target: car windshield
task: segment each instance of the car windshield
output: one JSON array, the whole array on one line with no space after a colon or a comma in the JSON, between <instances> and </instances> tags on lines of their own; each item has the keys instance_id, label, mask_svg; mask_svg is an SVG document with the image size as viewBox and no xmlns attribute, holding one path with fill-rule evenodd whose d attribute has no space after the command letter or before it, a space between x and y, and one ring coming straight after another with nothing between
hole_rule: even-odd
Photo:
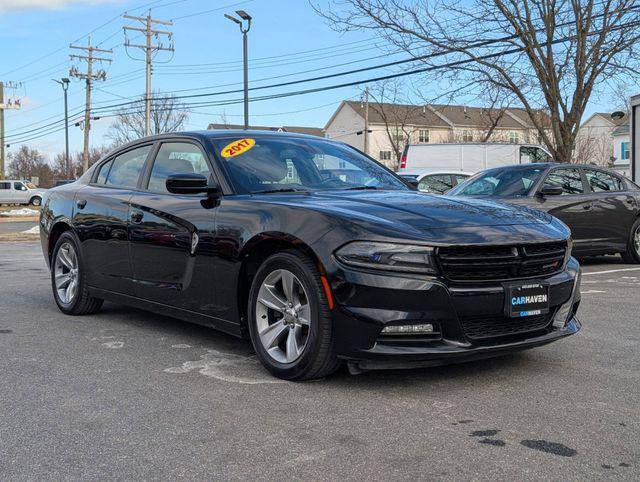
<instances>
[{"instance_id":1,"label":"car windshield","mask_svg":"<svg viewBox=\"0 0 640 482\"><path fill-rule=\"evenodd\" d=\"M533 186L545 170L545 168L540 166L525 167L494 169L475 175L456 187L448 193L448 195L469 196L491 196L516 197L527 196Z\"/></svg>"},{"instance_id":2,"label":"car windshield","mask_svg":"<svg viewBox=\"0 0 640 482\"><path fill-rule=\"evenodd\" d=\"M212 139L214 147L237 193L255 193L330 190L409 190L406 184L382 166L353 149L330 141L307 139L246 137L248 138L235 138Z\"/></svg>"}]
</instances>

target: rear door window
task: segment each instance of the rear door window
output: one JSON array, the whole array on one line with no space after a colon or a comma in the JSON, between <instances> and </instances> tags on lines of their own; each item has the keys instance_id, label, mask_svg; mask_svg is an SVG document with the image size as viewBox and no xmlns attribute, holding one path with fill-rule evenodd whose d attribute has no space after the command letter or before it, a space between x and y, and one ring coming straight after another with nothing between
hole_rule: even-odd
<instances>
[{"instance_id":1,"label":"rear door window","mask_svg":"<svg viewBox=\"0 0 640 482\"><path fill-rule=\"evenodd\" d=\"M593 192L619 192L624 190L624 185L621 179L614 175L602 171L590 169L586 169L584 170L589 186Z\"/></svg>"},{"instance_id":2,"label":"rear door window","mask_svg":"<svg viewBox=\"0 0 640 482\"><path fill-rule=\"evenodd\" d=\"M105 184L110 170L113 163L113 159L111 159L103 164L100 168L96 179L96 183L99 184Z\"/></svg>"},{"instance_id":3,"label":"rear door window","mask_svg":"<svg viewBox=\"0 0 640 482\"><path fill-rule=\"evenodd\" d=\"M11 183L9 182L0 182L0 190L10 190L11 188Z\"/></svg>"},{"instance_id":4,"label":"rear door window","mask_svg":"<svg viewBox=\"0 0 640 482\"><path fill-rule=\"evenodd\" d=\"M149 145L133 149L115 157L107 178L105 184L109 186L125 188L136 188L138 180L146 159L150 151L152 146Z\"/></svg>"},{"instance_id":5,"label":"rear door window","mask_svg":"<svg viewBox=\"0 0 640 482\"><path fill-rule=\"evenodd\" d=\"M544 182L544 186L561 186L563 189L563 195L584 194L584 185L582 179L580 170L575 168L568 168L566 169L555 169L550 172Z\"/></svg>"}]
</instances>

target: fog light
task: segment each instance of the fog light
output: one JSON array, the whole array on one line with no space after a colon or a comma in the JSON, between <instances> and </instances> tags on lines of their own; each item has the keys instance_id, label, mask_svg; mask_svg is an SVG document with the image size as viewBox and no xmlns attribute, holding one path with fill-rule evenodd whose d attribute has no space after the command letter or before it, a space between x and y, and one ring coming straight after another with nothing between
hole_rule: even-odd
<instances>
[{"instance_id":1,"label":"fog light","mask_svg":"<svg viewBox=\"0 0 640 482\"><path fill-rule=\"evenodd\" d=\"M553 320L553 326L557 328L564 328L568 319L571 309L573 305L573 296L571 299L560 307L556 313Z\"/></svg>"},{"instance_id":2,"label":"fog light","mask_svg":"<svg viewBox=\"0 0 640 482\"><path fill-rule=\"evenodd\" d=\"M429 334L434 333L434 328L433 324L412 324L408 325L396 325L386 326L382 331L382 333L387 334Z\"/></svg>"},{"instance_id":3,"label":"fog light","mask_svg":"<svg viewBox=\"0 0 640 482\"><path fill-rule=\"evenodd\" d=\"M553 326L556 328L564 328L566 325L575 301L576 292L580 289L581 277L581 271L579 271L576 276L574 281L574 285L572 291L571 296L568 301L561 306L556 313L553 319Z\"/></svg>"}]
</instances>

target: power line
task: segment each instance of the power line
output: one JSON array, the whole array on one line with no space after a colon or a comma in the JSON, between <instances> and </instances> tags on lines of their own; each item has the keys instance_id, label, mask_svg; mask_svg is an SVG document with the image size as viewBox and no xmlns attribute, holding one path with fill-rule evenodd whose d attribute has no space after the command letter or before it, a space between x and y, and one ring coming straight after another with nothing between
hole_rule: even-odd
<instances>
[{"instance_id":1,"label":"power line","mask_svg":"<svg viewBox=\"0 0 640 482\"><path fill-rule=\"evenodd\" d=\"M525 51L523 46L472 58L462 60L399 73L350 82L292 92L276 94L253 98L252 101L269 100L348 87L384 80L422 73L434 70L462 65L480 60L486 60ZM340 73L296 81L252 88L251 90L270 88L286 85L336 77L345 74ZM196 108L207 106L215 106L230 105L240 103L243 99L232 99L223 101L186 104L187 107ZM204 97L241 92L241 90L219 92L173 97L178 99L185 98ZM135 101L108 105L100 108L105 114L112 109L134 104L140 101ZM574 38L574 35L542 43L545 45L552 45L565 42ZM505 40L501 39L486 40L471 46L485 46ZM380 65L384 66L419 60L419 57ZM633 22L614 29L627 28L640 24L640 22ZM448 54L448 52L436 52L427 57L435 57ZM594 35L602 31L594 31L588 35ZM633 7L627 10L636 10L640 7ZM362 68L355 71L362 71ZM370 70L375 67L365 69Z\"/></svg>"}]
</instances>

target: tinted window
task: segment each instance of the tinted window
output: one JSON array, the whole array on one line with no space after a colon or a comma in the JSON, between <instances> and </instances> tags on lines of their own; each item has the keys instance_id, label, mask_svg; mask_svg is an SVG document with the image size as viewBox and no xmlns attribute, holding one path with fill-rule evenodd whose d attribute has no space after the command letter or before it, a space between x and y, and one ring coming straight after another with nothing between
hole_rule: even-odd
<instances>
[{"instance_id":1,"label":"tinted window","mask_svg":"<svg viewBox=\"0 0 640 482\"><path fill-rule=\"evenodd\" d=\"M449 190L453 187L452 181L450 175L430 175L423 178L418 185L418 190L425 192L438 194L442 194Z\"/></svg>"},{"instance_id":2,"label":"tinted window","mask_svg":"<svg viewBox=\"0 0 640 482\"><path fill-rule=\"evenodd\" d=\"M111 168L106 180L106 185L128 188L132 188L136 187L139 177L141 171L147 156L152 146L145 146L139 148L133 149L115 157Z\"/></svg>"},{"instance_id":3,"label":"tinted window","mask_svg":"<svg viewBox=\"0 0 640 482\"><path fill-rule=\"evenodd\" d=\"M0 182L0 190L8 190L11 188L11 184L8 182Z\"/></svg>"},{"instance_id":4,"label":"tinted window","mask_svg":"<svg viewBox=\"0 0 640 482\"><path fill-rule=\"evenodd\" d=\"M520 163L535 163L550 162L550 156L543 150L537 147L531 146L524 146L520 148Z\"/></svg>"},{"instance_id":5,"label":"tinted window","mask_svg":"<svg viewBox=\"0 0 640 482\"><path fill-rule=\"evenodd\" d=\"M605 172L589 169L584 170L588 182L593 192L609 192L624 191L624 186L622 180L614 175Z\"/></svg>"},{"instance_id":6,"label":"tinted window","mask_svg":"<svg viewBox=\"0 0 640 482\"><path fill-rule=\"evenodd\" d=\"M108 175L111 167L113 163L113 160L109 160L109 161L104 163L100 168L96 179L96 183L99 184L105 184Z\"/></svg>"},{"instance_id":7,"label":"tinted window","mask_svg":"<svg viewBox=\"0 0 640 482\"><path fill-rule=\"evenodd\" d=\"M457 184L464 182L465 180L469 178L469 176L468 175L454 174L453 177Z\"/></svg>"},{"instance_id":8,"label":"tinted window","mask_svg":"<svg viewBox=\"0 0 640 482\"><path fill-rule=\"evenodd\" d=\"M22 182L14 182L14 190L22 191L26 191L27 189Z\"/></svg>"},{"instance_id":9,"label":"tinted window","mask_svg":"<svg viewBox=\"0 0 640 482\"><path fill-rule=\"evenodd\" d=\"M222 162L236 191L240 193L252 193L277 190L315 190L362 189L383 189L406 190L410 189L401 180L378 164L355 150L343 145L319 139L293 139L284 137L258 138L244 139L230 138L214 140L214 147Z\"/></svg>"},{"instance_id":10,"label":"tinted window","mask_svg":"<svg viewBox=\"0 0 640 482\"><path fill-rule=\"evenodd\" d=\"M162 193L167 193L166 185L166 181L169 176L173 174L184 174L195 173L204 175L209 179L210 171L204 155L200 148L195 145L187 143L163 143L155 159L152 169L148 185L150 191Z\"/></svg>"},{"instance_id":11,"label":"tinted window","mask_svg":"<svg viewBox=\"0 0 640 482\"><path fill-rule=\"evenodd\" d=\"M584 193L584 188L580 172L578 169L555 169L548 175L544 182L544 186L561 186L563 189L563 195L580 194Z\"/></svg>"},{"instance_id":12,"label":"tinted window","mask_svg":"<svg viewBox=\"0 0 640 482\"><path fill-rule=\"evenodd\" d=\"M499 196L512 197L527 196L535 183L545 170L544 167L531 166L524 168L508 168L492 169L476 175L452 190L450 194L454 195L473 196Z\"/></svg>"}]
</instances>

